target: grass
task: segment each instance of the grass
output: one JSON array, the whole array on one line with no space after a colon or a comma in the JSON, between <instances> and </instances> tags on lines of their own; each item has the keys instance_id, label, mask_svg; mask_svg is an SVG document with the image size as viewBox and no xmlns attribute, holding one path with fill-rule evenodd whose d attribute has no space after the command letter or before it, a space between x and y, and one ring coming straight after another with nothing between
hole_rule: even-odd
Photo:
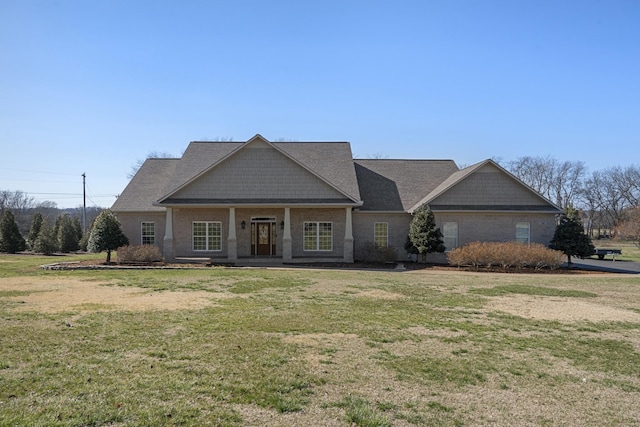
<instances>
[{"instance_id":1,"label":"grass","mask_svg":"<svg viewBox=\"0 0 640 427\"><path fill-rule=\"evenodd\" d=\"M0 425L66 426L97 425L343 425L368 426L417 425L451 426L472 425L638 425L640 389L640 321L619 320L613 315L619 311L640 314L640 284L635 276L544 274L540 275L463 273L300 270L233 269L90 271L43 271L37 267L53 258L0 255ZM53 281L121 291L135 291L131 298L151 298L155 295L191 294L204 302L192 309L159 306L154 309L119 308L113 301L91 301L76 305L65 302L56 310L35 310L35 300L59 292L45 285ZM613 313L609 321L564 321L515 315L491 308L490 301L505 296L583 302Z\"/></svg>"}]
</instances>

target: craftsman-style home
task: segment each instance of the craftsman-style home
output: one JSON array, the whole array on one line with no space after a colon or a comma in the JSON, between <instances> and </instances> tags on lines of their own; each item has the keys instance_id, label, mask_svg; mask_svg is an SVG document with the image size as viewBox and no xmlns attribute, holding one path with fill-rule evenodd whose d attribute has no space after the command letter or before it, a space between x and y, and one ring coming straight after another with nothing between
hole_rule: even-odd
<instances>
[{"instance_id":1,"label":"craftsman-style home","mask_svg":"<svg viewBox=\"0 0 640 427\"><path fill-rule=\"evenodd\" d=\"M247 262L267 258L290 262L329 261L352 262L358 259L366 243L395 248L401 260L411 258L404 248L413 211L426 204L430 207L444 236L445 246L449 250L473 241L511 241L548 243L552 237L560 209L490 159L460 170L452 160L425 160L353 159L349 142L271 142L257 135L245 142L191 142L180 159L151 158L146 160L112 207L132 244L152 244L160 247L167 260L203 258L218 262Z\"/></svg>"}]
</instances>

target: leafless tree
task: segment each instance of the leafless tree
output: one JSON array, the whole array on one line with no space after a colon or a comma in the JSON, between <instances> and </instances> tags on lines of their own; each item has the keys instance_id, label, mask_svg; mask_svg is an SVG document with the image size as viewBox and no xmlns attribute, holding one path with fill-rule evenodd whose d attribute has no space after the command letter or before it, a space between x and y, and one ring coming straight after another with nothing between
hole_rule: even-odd
<instances>
[{"instance_id":1,"label":"leafless tree","mask_svg":"<svg viewBox=\"0 0 640 427\"><path fill-rule=\"evenodd\" d=\"M640 249L640 207L634 207L636 208L628 209L625 213L625 219L619 223L616 229L616 237L622 239L631 241Z\"/></svg>"},{"instance_id":2,"label":"leafless tree","mask_svg":"<svg viewBox=\"0 0 640 427\"><path fill-rule=\"evenodd\" d=\"M561 162L549 156L545 157L536 157L526 156L517 159L506 164L507 169L530 187L558 205L563 208L567 206L576 204L578 195L582 186L584 177L586 173L586 167L583 161L567 161Z\"/></svg>"}]
</instances>

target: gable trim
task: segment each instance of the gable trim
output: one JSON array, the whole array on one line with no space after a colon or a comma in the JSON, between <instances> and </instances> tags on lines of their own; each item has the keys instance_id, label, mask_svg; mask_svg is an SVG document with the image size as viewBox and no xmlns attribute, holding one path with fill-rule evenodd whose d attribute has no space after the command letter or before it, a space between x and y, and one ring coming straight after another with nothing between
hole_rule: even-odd
<instances>
[{"instance_id":1,"label":"gable trim","mask_svg":"<svg viewBox=\"0 0 640 427\"><path fill-rule=\"evenodd\" d=\"M257 133L256 135L213 163L208 167L203 170L180 185L158 199L154 204L157 206L166 206L172 196L189 185L214 169L241 151L245 149L253 143L257 141L265 143L270 147L321 181L346 198L351 201L351 205L361 206L363 202L359 198L349 194L318 174L307 166L278 147Z\"/></svg>"},{"instance_id":2,"label":"gable trim","mask_svg":"<svg viewBox=\"0 0 640 427\"><path fill-rule=\"evenodd\" d=\"M549 212L559 213L563 211L555 204L534 190L511 173L491 159L488 159L461 170L456 174L460 175L446 185L440 188L440 186L426 196L408 210L409 213L413 213L417 209L423 205L428 204L454 187L483 167L487 165L491 165L495 167L509 178L514 181L523 188L545 202L548 208L541 205L540 209L534 210L539 213L543 209ZM458 206L459 210L471 211L476 210L482 212L489 210L489 206L483 207L470 205L466 210L462 206ZM523 211L517 208L517 206L511 209L504 209L504 206L495 206L496 210L500 210L513 212L515 210ZM520 206L526 209L528 206Z\"/></svg>"}]
</instances>

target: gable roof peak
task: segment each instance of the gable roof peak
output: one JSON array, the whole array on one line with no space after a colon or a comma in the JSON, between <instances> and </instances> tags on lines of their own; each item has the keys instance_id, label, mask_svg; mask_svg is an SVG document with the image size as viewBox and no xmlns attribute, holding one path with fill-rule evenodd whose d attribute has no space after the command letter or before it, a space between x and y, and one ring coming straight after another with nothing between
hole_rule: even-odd
<instances>
[{"instance_id":1,"label":"gable roof peak","mask_svg":"<svg viewBox=\"0 0 640 427\"><path fill-rule=\"evenodd\" d=\"M260 141L270 143L270 141L265 138L260 134L258 133L251 138L247 140L247 144L248 143L258 140L256 141Z\"/></svg>"}]
</instances>

